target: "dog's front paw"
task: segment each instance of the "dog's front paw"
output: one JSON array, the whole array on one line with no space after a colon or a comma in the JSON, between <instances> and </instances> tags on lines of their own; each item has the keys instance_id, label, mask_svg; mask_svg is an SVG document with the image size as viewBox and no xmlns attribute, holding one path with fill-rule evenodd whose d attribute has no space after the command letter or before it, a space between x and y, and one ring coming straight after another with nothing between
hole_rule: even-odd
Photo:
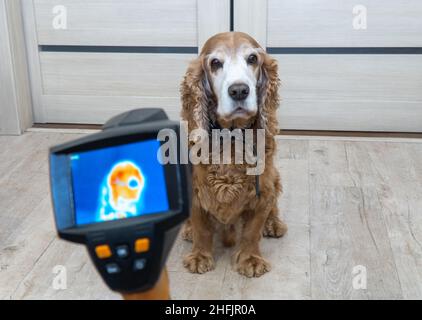
<instances>
[{"instance_id":1,"label":"dog's front paw","mask_svg":"<svg viewBox=\"0 0 422 320\"><path fill-rule=\"evenodd\" d=\"M183 262L185 267L191 272L193 273L197 273L202 274L206 272L210 271L214 269L214 261L213 257L209 254L204 254L199 252L195 252L190 254L185 257Z\"/></svg>"},{"instance_id":2,"label":"dog's front paw","mask_svg":"<svg viewBox=\"0 0 422 320\"><path fill-rule=\"evenodd\" d=\"M271 217L270 215L266 221L263 231L263 235L266 237L272 237L277 238L281 237L286 233L288 229L286 224L283 222L277 217Z\"/></svg>"},{"instance_id":3,"label":"dog's front paw","mask_svg":"<svg viewBox=\"0 0 422 320\"><path fill-rule=\"evenodd\" d=\"M242 255L241 253L237 255L236 270L241 274L247 277L259 277L265 273L270 271L271 267L269 263L265 259L260 256L256 255Z\"/></svg>"}]
</instances>

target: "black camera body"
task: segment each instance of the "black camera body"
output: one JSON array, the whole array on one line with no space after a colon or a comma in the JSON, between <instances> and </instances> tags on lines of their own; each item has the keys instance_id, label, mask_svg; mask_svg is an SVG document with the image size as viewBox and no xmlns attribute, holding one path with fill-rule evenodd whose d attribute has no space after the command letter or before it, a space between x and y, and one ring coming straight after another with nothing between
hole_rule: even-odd
<instances>
[{"instance_id":1,"label":"black camera body","mask_svg":"<svg viewBox=\"0 0 422 320\"><path fill-rule=\"evenodd\" d=\"M153 287L159 277L183 221L188 218L191 198L191 188L190 169L188 164L174 163L158 164L159 154L153 156L154 152L162 152L159 147L164 143L157 140L157 134L162 129L172 129L177 135L177 146L172 146L179 151L180 137L179 122L170 121L162 109L137 109L114 117L104 125L103 131L54 147L50 148L50 179L56 226L60 238L86 245L91 258L105 282L113 290L121 292L143 291Z\"/></svg>"}]
</instances>

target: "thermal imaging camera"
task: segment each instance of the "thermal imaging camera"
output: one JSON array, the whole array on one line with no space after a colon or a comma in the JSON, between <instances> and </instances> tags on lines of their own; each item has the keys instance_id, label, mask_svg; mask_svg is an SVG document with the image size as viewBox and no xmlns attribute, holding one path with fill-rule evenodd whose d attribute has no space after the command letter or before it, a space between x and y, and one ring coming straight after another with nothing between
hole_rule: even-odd
<instances>
[{"instance_id":1,"label":"thermal imaging camera","mask_svg":"<svg viewBox=\"0 0 422 320\"><path fill-rule=\"evenodd\" d=\"M190 198L190 168L180 161L164 164L165 151L161 146L165 143L173 143L175 150L179 150L180 138L179 122L170 121L162 109L137 109L114 117L104 125L102 131L55 147L50 148L50 179L55 220L59 237L69 241L85 244L92 260L104 280L111 289L120 292L131 292L147 290L153 287L160 275L166 259L183 221L189 216ZM159 141L156 136L161 129L172 130L178 137L173 141Z\"/></svg>"}]
</instances>

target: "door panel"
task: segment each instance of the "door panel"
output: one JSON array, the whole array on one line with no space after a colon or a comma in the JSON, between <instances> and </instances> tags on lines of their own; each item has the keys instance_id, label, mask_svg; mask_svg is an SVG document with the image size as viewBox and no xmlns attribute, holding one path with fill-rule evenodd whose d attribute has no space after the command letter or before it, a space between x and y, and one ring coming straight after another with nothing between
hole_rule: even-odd
<instances>
[{"instance_id":1,"label":"door panel","mask_svg":"<svg viewBox=\"0 0 422 320\"><path fill-rule=\"evenodd\" d=\"M229 30L229 0L206 1L198 0L166 0L160 1L144 0L23 0L24 8L23 12L30 65L35 122L94 123L102 123L115 114L134 108L153 107L163 107L172 119L179 119L180 109L179 86L190 60L194 59L204 42L215 33ZM53 29L53 20L58 13L53 13L55 6L63 6L67 13L67 29Z\"/></svg>"},{"instance_id":2,"label":"door panel","mask_svg":"<svg viewBox=\"0 0 422 320\"><path fill-rule=\"evenodd\" d=\"M39 43L43 45L97 45L130 46L197 46L197 27L196 0L162 0L158 1L150 0L60 0L35 0L34 2ZM66 30L53 28L53 18L59 14L53 12L53 8L60 5L66 8L67 16L67 26Z\"/></svg>"},{"instance_id":3,"label":"door panel","mask_svg":"<svg viewBox=\"0 0 422 320\"><path fill-rule=\"evenodd\" d=\"M384 131L422 132L422 55L275 55L279 62L279 67L282 86L280 92L282 100L279 116L281 128L290 129Z\"/></svg>"},{"instance_id":4,"label":"door panel","mask_svg":"<svg viewBox=\"0 0 422 320\"><path fill-rule=\"evenodd\" d=\"M366 101L415 101L422 102L422 55L300 55L273 55L279 61L279 71L283 86L281 91L284 99L314 99L351 101L355 100Z\"/></svg>"},{"instance_id":5,"label":"door panel","mask_svg":"<svg viewBox=\"0 0 422 320\"><path fill-rule=\"evenodd\" d=\"M61 95L76 95L109 96L116 95L125 96L179 97L179 85L188 64L196 56L183 54L148 54L126 53L84 53L62 52L44 52L40 54L44 94Z\"/></svg>"},{"instance_id":6,"label":"door panel","mask_svg":"<svg viewBox=\"0 0 422 320\"><path fill-rule=\"evenodd\" d=\"M167 97L123 96L102 96L98 95L94 96L88 95L43 95L42 99L45 115L44 122L57 123L69 123L70 118L72 123L102 124L116 114L136 108L149 107L155 107L164 109L171 120L180 120L180 100L179 96Z\"/></svg>"},{"instance_id":7,"label":"door panel","mask_svg":"<svg viewBox=\"0 0 422 320\"><path fill-rule=\"evenodd\" d=\"M268 47L407 47L422 46L422 2L411 0L366 0L357 2L353 0L334 1L330 0L298 0L294 1L288 0L268 0ZM366 19L367 25L366 29L354 30L353 25L353 20L360 11L353 15L353 8L359 4L366 6Z\"/></svg>"},{"instance_id":8,"label":"door panel","mask_svg":"<svg viewBox=\"0 0 422 320\"><path fill-rule=\"evenodd\" d=\"M415 1L370 0L357 3L351 0L338 1L322 0L300 0L296 1L280 0L235 0L235 15L242 15L236 30L247 32L257 37L261 44L267 48L279 62L279 69L282 86L280 93L282 98L278 116L281 129L315 130L384 131L422 132L422 22L422 3ZM353 29L353 8L358 4L366 6L367 29L357 30ZM247 23L248 14L254 12L260 22ZM417 54L405 54L401 51L383 47L402 48ZM364 47L367 54L357 53L355 49ZM329 50L332 54L320 54ZM338 52L342 46L342 55Z\"/></svg>"}]
</instances>

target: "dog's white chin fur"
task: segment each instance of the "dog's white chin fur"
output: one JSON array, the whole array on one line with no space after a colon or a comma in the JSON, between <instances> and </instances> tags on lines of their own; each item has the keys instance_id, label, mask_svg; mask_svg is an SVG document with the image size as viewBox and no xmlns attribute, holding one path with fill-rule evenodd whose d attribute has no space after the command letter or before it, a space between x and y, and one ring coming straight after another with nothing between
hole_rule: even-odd
<instances>
[{"instance_id":1,"label":"dog's white chin fur","mask_svg":"<svg viewBox=\"0 0 422 320\"><path fill-rule=\"evenodd\" d=\"M243 106L236 106L234 107L233 107L231 112L227 113L219 113L217 107L217 114L218 118L219 118L226 121L230 121L240 119L247 120L253 117L257 114L257 107L250 108L246 108Z\"/></svg>"}]
</instances>

